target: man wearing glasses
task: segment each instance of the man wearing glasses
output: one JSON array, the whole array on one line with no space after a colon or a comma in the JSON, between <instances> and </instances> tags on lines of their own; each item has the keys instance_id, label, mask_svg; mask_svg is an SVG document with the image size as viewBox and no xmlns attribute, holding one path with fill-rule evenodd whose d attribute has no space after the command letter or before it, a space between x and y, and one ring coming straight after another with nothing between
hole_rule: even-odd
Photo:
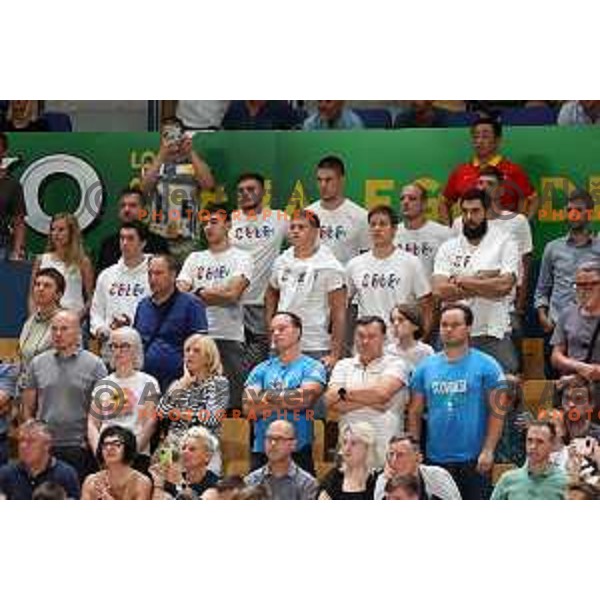
<instances>
[{"instance_id":1,"label":"man wearing glasses","mask_svg":"<svg viewBox=\"0 0 600 600\"><path fill-rule=\"evenodd\" d=\"M245 479L246 484L252 486L262 484L267 486L271 493L271 498L277 500L315 500L318 488L316 479L297 465L293 460L292 455L296 446L296 438L293 424L285 420L278 420L271 423L267 430L265 438L265 451L267 458L267 464L249 474Z\"/></svg>"},{"instance_id":2,"label":"man wearing glasses","mask_svg":"<svg viewBox=\"0 0 600 600\"><path fill-rule=\"evenodd\" d=\"M249 286L242 298L244 322L246 359L252 368L267 358L269 351L269 341L265 316L264 298L273 264L280 253L282 245L287 233L287 214L281 210L272 210L263 206L265 195L265 181L263 176L257 173L245 173L239 176L236 186L238 210L233 213L229 237L231 245L250 254L253 262L253 276Z\"/></svg>"},{"instance_id":3,"label":"man wearing glasses","mask_svg":"<svg viewBox=\"0 0 600 600\"><path fill-rule=\"evenodd\" d=\"M537 310L539 322L545 334L545 355L548 378L555 378L555 373L548 369L551 350L550 340L556 323L562 311L575 301L574 277L578 266L585 262L600 260L600 241L590 227L591 213L594 208L594 201L586 190L576 190L569 197L566 207L566 217L569 231L567 235L551 241L545 247L534 297L534 305Z\"/></svg>"},{"instance_id":4,"label":"man wearing glasses","mask_svg":"<svg viewBox=\"0 0 600 600\"><path fill-rule=\"evenodd\" d=\"M581 264L576 271L575 282L576 303L568 305L560 314L550 342L553 346L552 357L552 365L563 375L577 375L590 382L600 381L600 260Z\"/></svg>"}]
</instances>

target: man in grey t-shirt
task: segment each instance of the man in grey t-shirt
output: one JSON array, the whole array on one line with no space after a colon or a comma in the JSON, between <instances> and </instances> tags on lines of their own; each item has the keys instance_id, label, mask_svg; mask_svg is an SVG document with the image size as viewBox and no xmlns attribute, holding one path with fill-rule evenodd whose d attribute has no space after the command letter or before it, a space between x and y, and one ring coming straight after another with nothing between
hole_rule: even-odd
<instances>
[{"instance_id":1,"label":"man in grey t-shirt","mask_svg":"<svg viewBox=\"0 0 600 600\"><path fill-rule=\"evenodd\" d=\"M301 469L292 459L296 443L295 431L292 423L285 420L276 420L268 427L265 438L265 450L268 460L267 464L249 474L245 479L245 483L250 486L265 484L270 490L272 499L281 500L312 500L316 499L318 488L316 480L313 476Z\"/></svg>"},{"instance_id":2,"label":"man in grey t-shirt","mask_svg":"<svg viewBox=\"0 0 600 600\"><path fill-rule=\"evenodd\" d=\"M95 462L87 444L87 417L92 399L92 392L98 380L108 375L104 364L97 356L81 348L81 333L78 316L70 311L60 311L53 317L51 328L52 348L34 358L28 367L23 395L23 410L26 419L35 418L43 420L48 426L54 440L53 455L70 464L75 468L81 480L95 469Z\"/></svg>"},{"instance_id":3,"label":"man in grey t-shirt","mask_svg":"<svg viewBox=\"0 0 600 600\"><path fill-rule=\"evenodd\" d=\"M569 375L576 374L588 381L600 381L600 261L591 261L582 264L577 269L575 279L575 286L577 303L567 306L560 314L550 342L553 346L552 359L552 365L563 375Z\"/></svg>"}]
</instances>

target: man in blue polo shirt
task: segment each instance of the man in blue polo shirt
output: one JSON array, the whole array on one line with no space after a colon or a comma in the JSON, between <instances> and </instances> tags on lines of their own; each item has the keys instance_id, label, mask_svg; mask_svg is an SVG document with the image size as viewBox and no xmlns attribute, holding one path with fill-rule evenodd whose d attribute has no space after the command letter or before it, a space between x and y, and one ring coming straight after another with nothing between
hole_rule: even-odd
<instances>
[{"instance_id":1,"label":"man in blue polo shirt","mask_svg":"<svg viewBox=\"0 0 600 600\"><path fill-rule=\"evenodd\" d=\"M19 428L18 437L18 462L9 464L0 468L0 494L4 494L8 500L31 500L35 489L41 484L50 482L60 485L65 491L68 498L73 499L80 499L80 490L77 472L68 464L51 456L52 437L49 429L42 421L28 420Z\"/></svg>"},{"instance_id":2,"label":"man in blue polo shirt","mask_svg":"<svg viewBox=\"0 0 600 600\"><path fill-rule=\"evenodd\" d=\"M153 296L144 298L137 307L134 323L134 327L141 335L144 347L144 371L158 379L160 389L166 391L172 382L183 375L183 348L185 340L194 333L206 333L208 328L205 306L199 299L190 294L178 291L175 284L178 271L177 261L169 255L158 255L151 259L148 272L149 284Z\"/></svg>"},{"instance_id":3,"label":"man in blue polo shirt","mask_svg":"<svg viewBox=\"0 0 600 600\"><path fill-rule=\"evenodd\" d=\"M504 375L497 361L490 356L469 346L469 338L474 316L470 308L462 304L449 304L441 310L440 335L443 346L443 351L427 358L416 368L411 381L411 399L409 409L409 432L416 440L420 440L422 412L427 408L427 427L426 458L428 463L441 466L450 472L457 484L464 499L488 499L490 491L490 476L494 461L494 451L501 436L508 403Z\"/></svg>"},{"instance_id":4,"label":"man in blue polo shirt","mask_svg":"<svg viewBox=\"0 0 600 600\"><path fill-rule=\"evenodd\" d=\"M244 413L249 420L254 422L254 441L252 451L252 471L260 468L267 460L264 453L266 429L272 421L284 419L293 422L296 430L296 451L293 455L293 460L302 469L314 475L314 466L312 456L313 428L314 412L312 408L326 386L326 372L322 363L301 353L300 344L302 333L302 321L297 315L287 312L278 312L273 317L270 326L272 340L276 355L254 368L247 379L243 399Z\"/></svg>"}]
</instances>

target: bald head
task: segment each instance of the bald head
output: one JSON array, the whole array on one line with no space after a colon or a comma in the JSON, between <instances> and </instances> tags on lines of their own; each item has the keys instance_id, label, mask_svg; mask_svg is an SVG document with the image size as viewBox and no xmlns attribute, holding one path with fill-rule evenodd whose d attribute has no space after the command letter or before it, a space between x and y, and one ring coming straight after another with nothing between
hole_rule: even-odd
<instances>
[{"instance_id":1,"label":"bald head","mask_svg":"<svg viewBox=\"0 0 600 600\"><path fill-rule=\"evenodd\" d=\"M270 424L267 430L267 435L274 435L295 438L295 430L293 425L291 422L284 420L277 420Z\"/></svg>"},{"instance_id":2,"label":"bald head","mask_svg":"<svg viewBox=\"0 0 600 600\"><path fill-rule=\"evenodd\" d=\"M76 349L80 342L81 336L80 322L79 317L75 312L67 310L61 310L53 317L51 326L52 342L54 349L61 353L71 353Z\"/></svg>"}]
</instances>

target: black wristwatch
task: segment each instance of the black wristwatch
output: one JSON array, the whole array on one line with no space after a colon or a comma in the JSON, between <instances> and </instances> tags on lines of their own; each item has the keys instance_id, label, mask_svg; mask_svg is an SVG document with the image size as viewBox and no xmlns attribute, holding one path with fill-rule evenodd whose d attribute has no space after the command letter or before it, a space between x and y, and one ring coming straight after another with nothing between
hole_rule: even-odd
<instances>
[{"instance_id":1,"label":"black wristwatch","mask_svg":"<svg viewBox=\"0 0 600 600\"><path fill-rule=\"evenodd\" d=\"M344 387L340 387L338 390L338 396L340 400L345 401L347 398L347 391Z\"/></svg>"}]
</instances>

